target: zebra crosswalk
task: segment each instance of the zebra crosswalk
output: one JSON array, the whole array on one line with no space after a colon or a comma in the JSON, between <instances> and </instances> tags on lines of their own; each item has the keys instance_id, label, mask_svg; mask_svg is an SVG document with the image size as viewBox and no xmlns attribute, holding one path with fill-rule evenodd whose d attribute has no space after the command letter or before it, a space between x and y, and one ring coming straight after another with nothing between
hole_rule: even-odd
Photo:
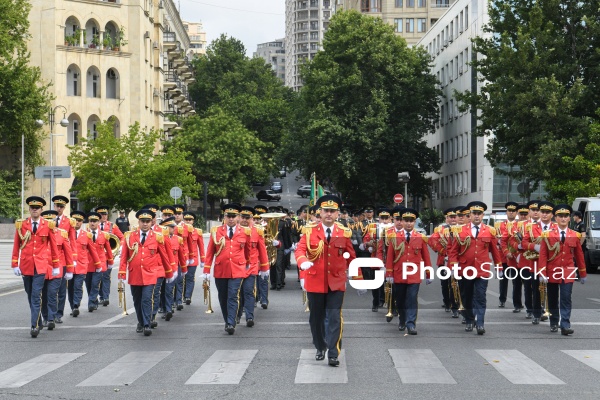
<instances>
[{"instance_id":1,"label":"zebra crosswalk","mask_svg":"<svg viewBox=\"0 0 600 400\"><path fill-rule=\"evenodd\" d=\"M518 385L563 385L577 383L569 381L569 375L556 376L522 352L514 349L476 349L466 358L467 362L486 362L501 376L503 381ZM391 360L382 360L387 369L392 364L402 384L438 384L453 385L461 383L461 379L448 370L432 349L387 349ZM186 380L185 385L234 385L243 384L244 375L260 355L259 349L238 349L236 350L216 350L206 360L198 360L198 369ZM160 368L160 363L173 356L173 351L133 351L109 363L75 386L79 387L126 386L135 385L136 381L155 367ZM85 353L47 353L24 361L0 372L0 389L12 389L22 387L71 363L88 364L93 355ZM294 384L346 384L352 376L349 366L355 366L365 360L353 359L353 349L343 349L339 356L340 364L337 368L328 367L327 361L315 361L315 349L301 349L298 355ZM572 359L576 360L582 365L600 374L600 350L556 350L554 356L564 358L562 362ZM383 366L373 365L379 371Z\"/></svg>"}]
</instances>

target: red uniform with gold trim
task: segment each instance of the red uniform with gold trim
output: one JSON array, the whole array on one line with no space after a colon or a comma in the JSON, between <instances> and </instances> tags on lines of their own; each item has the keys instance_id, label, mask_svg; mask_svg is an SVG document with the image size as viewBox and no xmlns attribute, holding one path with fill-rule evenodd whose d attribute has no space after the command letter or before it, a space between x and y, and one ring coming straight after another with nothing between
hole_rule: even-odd
<instances>
[{"instance_id":1,"label":"red uniform with gold trim","mask_svg":"<svg viewBox=\"0 0 600 400\"><path fill-rule=\"evenodd\" d=\"M78 235L76 232L76 238L75 245L71 248L75 248L74 253L77 253L76 265L74 269L74 274L85 274L89 271L95 272L96 269L101 267L101 261L97 249L92 240L92 234L80 228Z\"/></svg>"},{"instance_id":2,"label":"red uniform with gold trim","mask_svg":"<svg viewBox=\"0 0 600 400\"><path fill-rule=\"evenodd\" d=\"M157 281L157 271L163 268L166 278L172 278L173 272L169 266L170 262L169 255L165 246L166 241L164 236L160 233L155 232L151 229L147 231L146 239L143 245L141 243L141 229L125 233L118 276L119 279L125 279L128 274L128 284L136 286L142 286L155 285ZM158 261L162 260L162 265Z\"/></svg>"},{"instance_id":3,"label":"red uniform with gold trim","mask_svg":"<svg viewBox=\"0 0 600 400\"><path fill-rule=\"evenodd\" d=\"M184 222L182 222L175 227L175 235L182 237L184 241L183 246L183 253L188 261L193 258L193 250L192 252L193 247L192 234L194 230L193 226ZM187 266L187 260L185 265Z\"/></svg>"},{"instance_id":4,"label":"red uniform with gold trim","mask_svg":"<svg viewBox=\"0 0 600 400\"><path fill-rule=\"evenodd\" d=\"M434 229L434 233L429 237L428 244L437 254L437 260L436 265L441 266L445 265L445 259L447 255L447 247L451 240L451 225L447 224L442 224Z\"/></svg>"},{"instance_id":5,"label":"red uniform with gold trim","mask_svg":"<svg viewBox=\"0 0 600 400\"><path fill-rule=\"evenodd\" d=\"M496 229L483 224L479 225L480 229L477 239L472 234L472 223L469 223L453 229L453 239L448 249L449 265L458 264L460 276L462 276L462 269L468 266L474 267L477 271L476 278L489 278L493 272L494 267L491 263L499 265L501 271L501 256L497 244ZM490 259L490 252L492 256Z\"/></svg>"},{"instance_id":6,"label":"red uniform with gold trim","mask_svg":"<svg viewBox=\"0 0 600 400\"><path fill-rule=\"evenodd\" d=\"M270 266L264 238L264 228L254 226L249 229L251 229L251 233L249 237L250 245L250 267L247 271L246 277L253 275L257 275L259 270L262 271L268 271Z\"/></svg>"},{"instance_id":7,"label":"red uniform with gold trim","mask_svg":"<svg viewBox=\"0 0 600 400\"><path fill-rule=\"evenodd\" d=\"M184 247L184 242L182 237L174 235L169 238L171 249L172 254L175 261L182 269L182 273L187 272L187 259L183 251Z\"/></svg>"},{"instance_id":8,"label":"red uniform with gold trim","mask_svg":"<svg viewBox=\"0 0 600 400\"><path fill-rule=\"evenodd\" d=\"M16 228L12 256L12 268L20 268L22 275L31 276L35 274L46 274L50 269L60 267L59 260L59 254L57 249L55 236L52 231L56 224L52 221L50 222L41 217L38 221L36 233L33 233L33 226L31 218L23 220L18 220L15 224Z\"/></svg>"},{"instance_id":9,"label":"red uniform with gold trim","mask_svg":"<svg viewBox=\"0 0 600 400\"><path fill-rule=\"evenodd\" d=\"M76 223L76 219L70 218L63 214L62 216L58 217L58 221L57 228L67 231L68 235L69 243L74 243L76 239L76 234L75 236L76 228L75 230ZM75 249L73 249L74 253L72 258L76 261L77 255Z\"/></svg>"},{"instance_id":10,"label":"red uniform with gold trim","mask_svg":"<svg viewBox=\"0 0 600 400\"><path fill-rule=\"evenodd\" d=\"M427 244L427 237L413 230L410 235L410 243L406 239L406 231L402 230L400 233L390 232L388 252L386 262L386 277L394 277L394 284L416 284L421 282L422 267L421 262L427 267L431 267L431 261ZM403 273L404 263L413 263L417 265L417 269L407 268L405 273ZM431 278L429 271L427 278Z\"/></svg>"},{"instance_id":11,"label":"red uniform with gold trim","mask_svg":"<svg viewBox=\"0 0 600 400\"><path fill-rule=\"evenodd\" d=\"M190 266L199 266L200 264L205 262L205 253L203 237L203 231L198 228L194 228L190 236L190 248L189 252L192 256L189 258L193 260Z\"/></svg>"},{"instance_id":12,"label":"red uniform with gold trim","mask_svg":"<svg viewBox=\"0 0 600 400\"><path fill-rule=\"evenodd\" d=\"M100 230L105 231L103 232L111 233L118 237L120 242L124 239L124 235L120 230L117 225L109 221L107 221L103 223L100 221L98 226Z\"/></svg>"},{"instance_id":13,"label":"red uniform with gold trim","mask_svg":"<svg viewBox=\"0 0 600 400\"><path fill-rule=\"evenodd\" d=\"M514 235L517 230L518 224L518 220L510 221L502 221L499 228L500 234L500 248L501 250L503 263L505 263L510 267L517 267L517 261L516 259L518 255L518 247L514 247L512 242L508 242ZM511 253L512 257L507 256Z\"/></svg>"},{"instance_id":14,"label":"red uniform with gold trim","mask_svg":"<svg viewBox=\"0 0 600 400\"><path fill-rule=\"evenodd\" d=\"M251 245L250 238L251 232L250 228L245 228L239 225L236 226L233 237L230 239L228 235L229 226L225 225L212 228L205 259L205 266L203 270L205 274L210 274L212 261L214 257L214 263L213 274L214 278L242 278L246 277L247 271L246 267L250 261L250 251Z\"/></svg>"},{"instance_id":15,"label":"red uniform with gold trim","mask_svg":"<svg viewBox=\"0 0 600 400\"><path fill-rule=\"evenodd\" d=\"M576 269L578 269L581 278L587 278L584 255L580 241L581 235L577 232L568 228L566 229L565 242L561 244L560 237L560 231L557 225L556 228L543 232L539 255L538 266L540 273L548 278L548 282L553 283L574 283L576 276Z\"/></svg>"},{"instance_id":16,"label":"red uniform with gold trim","mask_svg":"<svg viewBox=\"0 0 600 400\"><path fill-rule=\"evenodd\" d=\"M92 233L92 244L95 246L102 270L101 272L105 272L107 269L107 263L112 265L114 262L112 251L109 241L110 236L107 232L103 232L98 229L96 233L96 242L93 241L93 233L88 230L89 233ZM95 272L95 267L94 269L92 265L88 267L88 272Z\"/></svg>"},{"instance_id":17,"label":"red uniform with gold trim","mask_svg":"<svg viewBox=\"0 0 600 400\"><path fill-rule=\"evenodd\" d=\"M168 254L170 263L171 270L175 272L177 265L176 267L177 261L173 255L173 251L171 247L171 241L169 240L164 242L164 244ZM161 234L166 237L169 237L169 232L168 228L158 225L154 225L152 228L153 231ZM161 268L157 268L157 278L165 278L165 268L162 268L163 267L161 258L158 259L158 264Z\"/></svg>"},{"instance_id":18,"label":"red uniform with gold trim","mask_svg":"<svg viewBox=\"0 0 600 400\"><path fill-rule=\"evenodd\" d=\"M330 291L346 291L347 271L350 262L356 258L351 240L352 230L333 224L329 245L326 241L325 229L322 223L312 227L306 227L295 252L298 268L305 260L313 263L313 267L303 271L304 287L307 292L316 293L326 293ZM348 253L349 257L344 259L344 253Z\"/></svg>"},{"instance_id":19,"label":"red uniform with gold trim","mask_svg":"<svg viewBox=\"0 0 600 400\"><path fill-rule=\"evenodd\" d=\"M49 269L46 275L46 279L50 280L64 277L63 276L63 266L66 266L67 272L73 273L74 267L72 254L73 254L72 248L71 248L67 231L60 229L54 229L53 233L54 233L56 241L57 248L59 255L59 263L61 267L59 269L59 274L56 276L52 276L52 271L53 270Z\"/></svg>"},{"instance_id":20,"label":"red uniform with gold trim","mask_svg":"<svg viewBox=\"0 0 600 400\"><path fill-rule=\"evenodd\" d=\"M539 266L537 262L539 258L539 252L535 248L538 243L541 249L542 234L543 230L540 220L537 223L531 222L525 225L523 239L521 245L523 253L519 259L519 264L530 268L534 274L539 271ZM558 229L557 224L551 221L548 227L549 230Z\"/></svg>"}]
</instances>

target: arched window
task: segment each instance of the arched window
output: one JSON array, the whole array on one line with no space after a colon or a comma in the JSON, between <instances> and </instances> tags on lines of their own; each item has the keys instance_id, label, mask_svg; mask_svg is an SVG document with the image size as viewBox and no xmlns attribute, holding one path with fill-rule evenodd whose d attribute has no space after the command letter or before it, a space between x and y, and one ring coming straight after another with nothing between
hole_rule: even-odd
<instances>
[{"instance_id":1,"label":"arched window","mask_svg":"<svg viewBox=\"0 0 600 400\"><path fill-rule=\"evenodd\" d=\"M87 70L86 93L87 97L96 98L101 98L101 76L99 70L94 65Z\"/></svg>"},{"instance_id":2,"label":"arched window","mask_svg":"<svg viewBox=\"0 0 600 400\"><path fill-rule=\"evenodd\" d=\"M92 48L96 48L99 44L100 31L98 22L93 19L89 19L85 26L84 39L84 43L86 47Z\"/></svg>"},{"instance_id":3,"label":"arched window","mask_svg":"<svg viewBox=\"0 0 600 400\"><path fill-rule=\"evenodd\" d=\"M78 19L71 15L65 22L64 31L64 44L70 46L78 46L80 43L80 33L81 25Z\"/></svg>"},{"instance_id":4,"label":"arched window","mask_svg":"<svg viewBox=\"0 0 600 400\"><path fill-rule=\"evenodd\" d=\"M67 141L69 145L78 145L81 137L81 118L76 114L71 114L68 118L69 124L67 130Z\"/></svg>"},{"instance_id":5,"label":"arched window","mask_svg":"<svg viewBox=\"0 0 600 400\"><path fill-rule=\"evenodd\" d=\"M114 137L118 139L120 138L120 123L119 119L115 116L114 115L110 117L109 116L108 122L114 123L113 124L113 129Z\"/></svg>"},{"instance_id":6,"label":"arched window","mask_svg":"<svg viewBox=\"0 0 600 400\"><path fill-rule=\"evenodd\" d=\"M108 47L113 47L116 37L117 39L118 30L118 26L116 23L112 22L108 22L105 26L104 33L103 38L104 36L104 45L105 49Z\"/></svg>"},{"instance_id":7,"label":"arched window","mask_svg":"<svg viewBox=\"0 0 600 400\"><path fill-rule=\"evenodd\" d=\"M100 122L100 121L99 117L95 115L91 115L88 119L87 123L87 127L88 139L93 140L97 138L98 133L97 128Z\"/></svg>"},{"instance_id":8,"label":"arched window","mask_svg":"<svg viewBox=\"0 0 600 400\"><path fill-rule=\"evenodd\" d=\"M67 96L81 96L81 73L79 68L76 64L72 64L68 67L66 77L67 75Z\"/></svg>"},{"instance_id":9,"label":"arched window","mask_svg":"<svg viewBox=\"0 0 600 400\"><path fill-rule=\"evenodd\" d=\"M116 99L120 98L119 87L119 76L117 70L111 67L106 74L106 98Z\"/></svg>"}]
</instances>

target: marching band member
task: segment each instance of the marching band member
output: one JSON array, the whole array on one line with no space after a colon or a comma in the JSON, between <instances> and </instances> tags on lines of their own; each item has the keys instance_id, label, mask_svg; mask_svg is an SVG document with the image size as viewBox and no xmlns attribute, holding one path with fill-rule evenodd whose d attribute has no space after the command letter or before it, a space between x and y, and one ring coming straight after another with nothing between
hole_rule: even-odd
<instances>
[{"instance_id":1,"label":"marching band member","mask_svg":"<svg viewBox=\"0 0 600 400\"><path fill-rule=\"evenodd\" d=\"M114 234L118 239L121 243L124 237L124 236L120 228L108 220L108 214L111 207L105 206L98 206L95 210L100 216L99 228L101 232L106 232L109 234ZM107 269L102 274L99 292L99 301L105 307L109 305L109 301L111 282L111 276L113 264L107 264Z\"/></svg>"},{"instance_id":2,"label":"marching band member","mask_svg":"<svg viewBox=\"0 0 600 400\"><path fill-rule=\"evenodd\" d=\"M72 257L74 261L77 259L77 253L74 245L76 240L75 233L75 229L76 223L75 219L67 217L64 213L66 206L70 200L66 197L61 195L57 195L52 198L52 202L54 203L54 208L57 212L56 222L57 228L67 231L68 241L73 252ZM63 322L62 319L67 297L67 280L64 278L67 273L65 266L62 272L62 277L60 286L58 292L58 296L57 313L55 317L55 323L59 324Z\"/></svg>"},{"instance_id":3,"label":"marching band member","mask_svg":"<svg viewBox=\"0 0 600 400\"><path fill-rule=\"evenodd\" d=\"M557 332L560 323L561 334L567 336L575 332L571 327L570 318L572 303L572 287L576 277L576 270L578 270L580 283L584 284L587 278L584 256L580 240L582 235L568 227L572 208L565 204L560 204L552 208L558 224L542 232L538 266L540 273L540 282L547 283L547 296L550 319L551 332Z\"/></svg>"},{"instance_id":4,"label":"marching band member","mask_svg":"<svg viewBox=\"0 0 600 400\"><path fill-rule=\"evenodd\" d=\"M270 271L269 267L269 274L263 274L257 281L257 301L263 309L267 309L269 301L268 298L269 285ZM255 227L264 229L264 222L259 214L267 213L267 207L263 205L258 205L254 207L255 211L253 218Z\"/></svg>"},{"instance_id":5,"label":"marching band member","mask_svg":"<svg viewBox=\"0 0 600 400\"><path fill-rule=\"evenodd\" d=\"M152 221L155 217L155 212L143 208L136 213L140 228L126 233L123 242L123 251L121 255L118 277L120 282L124 283L127 278L130 286L138 321L136 332L149 336L152 334L151 323L153 292L156 284L156 272L159 268L163 269L168 282L172 282L177 272L171 270L170 264L171 262L164 244L166 241L164 236L160 233L155 232L151 229ZM162 261L162 267L158 262L159 257Z\"/></svg>"},{"instance_id":6,"label":"marching band member","mask_svg":"<svg viewBox=\"0 0 600 400\"><path fill-rule=\"evenodd\" d=\"M25 291L27 295L31 313L31 324L30 335L34 338L38 336L40 328L41 316L40 310L42 293L46 275L49 269L55 270L60 267L58 251L52 230L55 224L39 217L46 202L43 198L36 196L30 196L25 200L29 207L30 217L24 220L19 219L15 223L16 229L12 254L12 268L15 276L22 276Z\"/></svg>"},{"instance_id":7,"label":"marching band member","mask_svg":"<svg viewBox=\"0 0 600 400\"><path fill-rule=\"evenodd\" d=\"M205 253L203 234L202 229L196 228L192 230L191 239L191 248L189 249L191 256L191 262L187 269L187 273L184 278L184 284L183 284L185 293L183 295L186 305L190 305L195 285L195 276L198 265L202 268L204 267ZM194 222L197 214L187 211L183 215L184 222L193 227Z\"/></svg>"},{"instance_id":8,"label":"marching band member","mask_svg":"<svg viewBox=\"0 0 600 400\"><path fill-rule=\"evenodd\" d=\"M518 203L510 201L505 204L507 220L501 222L497 233L500 235L500 247L503 266L504 278L499 280L499 308L504 308L508 293L508 281L512 279L513 289L513 304L519 304L521 297L520 287L515 282L518 277L518 273L516 259L516 250L508 246L508 239L513 236L513 233L517 226L516 218L518 210ZM519 288L518 292L515 287Z\"/></svg>"},{"instance_id":9,"label":"marching band member","mask_svg":"<svg viewBox=\"0 0 600 400\"><path fill-rule=\"evenodd\" d=\"M170 242L172 258L175 262L177 267L175 270L187 272L187 265L188 259L184 250L183 242L183 238L173 234L177 226L175 221L175 217L169 217L164 219L163 219L160 225L165 228L167 228L167 233L165 237L165 243ZM172 318L172 311L175 298L175 287L174 282L165 284L166 291L165 294L165 307L166 311L165 316L165 320L168 321Z\"/></svg>"},{"instance_id":10,"label":"marching band member","mask_svg":"<svg viewBox=\"0 0 600 400\"><path fill-rule=\"evenodd\" d=\"M166 284L164 269L162 265L162 261L159 257L157 261L160 267L157 270L157 281L155 289L153 293L153 306L151 328L155 328L159 325L156 320L156 314L159 313L163 314L162 319L166 319L167 315L165 307L166 297ZM165 237L169 236L168 228L161 226L156 221L156 214L159 210L159 206L155 204L148 204L142 208L144 209L148 209L155 213L155 217L152 221L152 230L155 232L160 233ZM170 261L170 266L172 271L177 270L176 260L173 257L170 240L164 241ZM163 220L174 215L174 207L167 205L160 207L161 215ZM169 320L172 316L174 309L170 309ZM173 289L172 284L170 289Z\"/></svg>"},{"instance_id":11,"label":"marching band member","mask_svg":"<svg viewBox=\"0 0 600 400\"><path fill-rule=\"evenodd\" d=\"M99 213L91 211L88 215L88 231L92 236L92 242L96 249L100 262L100 266L91 266L88 270L86 277L86 286L88 294L88 311L92 312L98 308L98 297L103 274L108 268L112 268L114 263L111 247L109 241L110 237L108 233L99 230L99 222L101 217Z\"/></svg>"},{"instance_id":12,"label":"marching band member","mask_svg":"<svg viewBox=\"0 0 600 400\"><path fill-rule=\"evenodd\" d=\"M383 261L383 250L384 242L379 236L388 227L390 220L390 209L381 206L378 210L379 223L369 222L363 236L361 245L359 245L360 254L366 257L377 257ZM371 290L373 299L372 304L372 311L375 313L385 300L384 286L379 288ZM367 279L374 279L375 275L374 268L362 268L363 276ZM365 213L372 218L372 206L365 206ZM366 221L373 221L371 218Z\"/></svg>"},{"instance_id":13,"label":"marching band member","mask_svg":"<svg viewBox=\"0 0 600 400\"><path fill-rule=\"evenodd\" d=\"M184 279L187 274L187 266L192 264L194 262L193 255L193 250L194 242L192 237L194 230L193 226L187 223L183 219L183 213L187 210L184 204L175 204L173 207L175 211L174 215L177 226L175 234L183 238L182 250L187 260L185 264L185 270L180 266L178 271L178 275L175 281L174 303L178 311L183 310L183 300L184 302L183 285Z\"/></svg>"},{"instance_id":14,"label":"marching band member","mask_svg":"<svg viewBox=\"0 0 600 400\"><path fill-rule=\"evenodd\" d=\"M428 243L431 248L438 254L437 259L437 263L438 268L447 265L447 248L452 236L451 233L451 227L457 224L457 215L454 207L444 210L445 219L445 223L435 228L433 233L430 237ZM444 277L440 277L443 300L443 306L446 312L452 311L452 318L458 318L458 310L459 306L456 302L452 292L452 286L451 288L452 279L451 275Z\"/></svg>"}]
</instances>

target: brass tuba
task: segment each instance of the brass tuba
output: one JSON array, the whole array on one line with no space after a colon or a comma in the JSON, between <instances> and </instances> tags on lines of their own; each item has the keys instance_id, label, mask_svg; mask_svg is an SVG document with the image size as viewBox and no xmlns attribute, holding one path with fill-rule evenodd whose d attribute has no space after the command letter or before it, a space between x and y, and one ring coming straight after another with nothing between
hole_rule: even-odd
<instances>
[{"instance_id":1,"label":"brass tuba","mask_svg":"<svg viewBox=\"0 0 600 400\"><path fill-rule=\"evenodd\" d=\"M118 237L115 234L109 233L110 237L109 238L109 243L113 254L113 258L118 256L118 255L120 251L120 241Z\"/></svg>"},{"instance_id":2,"label":"brass tuba","mask_svg":"<svg viewBox=\"0 0 600 400\"><path fill-rule=\"evenodd\" d=\"M267 224L265 228L265 243L267 250L268 258L271 265L272 265L276 262L277 254L277 248L273 245L273 241L277 238L279 231L279 222L280 218L287 216L285 213L264 213L260 216Z\"/></svg>"}]
</instances>

